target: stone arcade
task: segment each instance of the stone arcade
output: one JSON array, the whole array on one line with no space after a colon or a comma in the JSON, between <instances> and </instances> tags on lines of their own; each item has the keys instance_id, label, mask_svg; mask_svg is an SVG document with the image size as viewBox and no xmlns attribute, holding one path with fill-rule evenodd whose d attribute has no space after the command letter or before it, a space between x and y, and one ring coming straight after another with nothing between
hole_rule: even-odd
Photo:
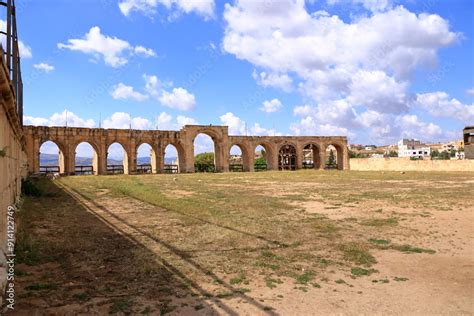
<instances>
[{"instance_id":1,"label":"stone arcade","mask_svg":"<svg viewBox=\"0 0 474 316\"><path fill-rule=\"evenodd\" d=\"M349 170L349 158L346 137L338 136L331 137L303 136L229 136L227 126L186 125L179 131L143 130L59 127L31 126L25 126L24 131L27 144L28 170L30 174L40 172L40 146L47 141L53 141L59 148L59 169L62 174L75 174L75 157L77 145L83 142L89 143L95 151L94 160L94 174L107 174L107 152L110 145L118 142L125 150L124 164L124 174L134 174L137 170L137 150L140 145L145 143L150 145L152 149L151 158L151 168L153 173L162 173L164 169L164 150L170 144L177 148L180 172L194 172L194 138L201 133L209 136L214 140L215 166L217 172L229 172L230 147L237 145L241 150L243 171L254 171L255 150L260 144L265 150L268 170L288 169L299 169L303 168L304 150L311 150L313 154L313 164L315 169L324 169L327 154L326 149L331 145L335 147L337 159L337 168L341 170Z\"/></svg>"}]
</instances>

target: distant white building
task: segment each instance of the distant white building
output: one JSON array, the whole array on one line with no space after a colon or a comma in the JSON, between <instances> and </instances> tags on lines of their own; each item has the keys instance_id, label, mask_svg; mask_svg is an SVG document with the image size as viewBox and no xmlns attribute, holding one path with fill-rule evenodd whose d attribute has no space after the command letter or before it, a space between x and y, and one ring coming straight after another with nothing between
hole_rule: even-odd
<instances>
[{"instance_id":1,"label":"distant white building","mask_svg":"<svg viewBox=\"0 0 474 316\"><path fill-rule=\"evenodd\" d=\"M418 140L412 139L403 139L398 142L398 157L410 157L421 158L430 157L431 153L431 148L422 143Z\"/></svg>"}]
</instances>

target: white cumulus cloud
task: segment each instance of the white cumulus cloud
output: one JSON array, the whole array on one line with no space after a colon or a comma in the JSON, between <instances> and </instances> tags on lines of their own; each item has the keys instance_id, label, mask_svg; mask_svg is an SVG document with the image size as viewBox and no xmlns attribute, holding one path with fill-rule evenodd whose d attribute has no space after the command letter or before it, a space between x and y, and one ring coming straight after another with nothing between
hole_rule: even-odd
<instances>
[{"instance_id":1,"label":"white cumulus cloud","mask_svg":"<svg viewBox=\"0 0 474 316\"><path fill-rule=\"evenodd\" d=\"M46 73L48 73L54 70L55 68L55 67L46 63L37 63L39 64L34 64L33 67L38 70L42 71Z\"/></svg>"},{"instance_id":2,"label":"white cumulus cloud","mask_svg":"<svg viewBox=\"0 0 474 316\"><path fill-rule=\"evenodd\" d=\"M149 15L153 15L156 13L158 5L162 5L167 9L173 11L173 16L182 13L195 13L207 20L214 16L215 5L214 0L142 0L121 0L118 4L119 8L123 15L128 16L134 11Z\"/></svg>"},{"instance_id":3,"label":"white cumulus cloud","mask_svg":"<svg viewBox=\"0 0 474 316\"><path fill-rule=\"evenodd\" d=\"M453 118L467 124L472 124L474 121L474 104L469 105L465 104L454 98L452 98L445 92L438 91L434 92L421 94L417 94L413 104L415 107L419 107L425 110L430 114L437 117Z\"/></svg>"},{"instance_id":4,"label":"white cumulus cloud","mask_svg":"<svg viewBox=\"0 0 474 316\"><path fill-rule=\"evenodd\" d=\"M186 111L190 110L194 108L196 104L195 98L193 94L189 93L186 89L180 87L178 88L173 88L171 92L163 91L159 99L160 103L168 107L172 108Z\"/></svg>"},{"instance_id":5,"label":"white cumulus cloud","mask_svg":"<svg viewBox=\"0 0 474 316\"><path fill-rule=\"evenodd\" d=\"M125 65L127 63L130 56L135 53L135 54L147 57L154 56L156 55L153 50L140 46L133 47L131 44L124 40L118 38L105 35L102 34L100 29L98 26L94 26L87 32L83 38L79 39L68 39L66 44L60 42L57 46L61 49L68 49L74 51L79 51L83 53L91 55L96 59L102 58L107 66L118 67Z\"/></svg>"},{"instance_id":6,"label":"white cumulus cloud","mask_svg":"<svg viewBox=\"0 0 474 316\"><path fill-rule=\"evenodd\" d=\"M95 126L95 123L93 119L84 119L72 112L67 110L62 111L64 112L57 112L52 115L48 118L36 117L25 115L24 118L24 125L47 126L58 126L79 127L88 127L90 128Z\"/></svg>"},{"instance_id":7,"label":"white cumulus cloud","mask_svg":"<svg viewBox=\"0 0 474 316\"><path fill-rule=\"evenodd\" d=\"M128 86L122 83L113 86L111 91L110 92L111 96L115 99L119 99L126 100L128 99L140 102L145 100L148 99L148 95L140 93L140 92L134 90L134 88L130 86Z\"/></svg>"},{"instance_id":8,"label":"white cumulus cloud","mask_svg":"<svg viewBox=\"0 0 474 316\"><path fill-rule=\"evenodd\" d=\"M264 101L260 110L267 113L273 113L279 111L282 107L283 106L280 100L279 100L275 98L273 99Z\"/></svg>"}]
</instances>

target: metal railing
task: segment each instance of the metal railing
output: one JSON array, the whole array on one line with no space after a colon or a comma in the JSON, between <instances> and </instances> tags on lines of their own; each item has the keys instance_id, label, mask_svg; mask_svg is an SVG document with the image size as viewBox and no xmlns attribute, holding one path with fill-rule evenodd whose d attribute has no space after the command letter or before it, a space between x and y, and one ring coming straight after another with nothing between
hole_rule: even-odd
<instances>
[{"instance_id":1,"label":"metal railing","mask_svg":"<svg viewBox=\"0 0 474 316\"><path fill-rule=\"evenodd\" d=\"M241 164L230 164L229 167L229 171L234 172L243 172L243 165Z\"/></svg>"},{"instance_id":2,"label":"metal railing","mask_svg":"<svg viewBox=\"0 0 474 316\"><path fill-rule=\"evenodd\" d=\"M94 171L93 166L87 165L76 165L75 168L75 175L93 175L94 173Z\"/></svg>"},{"instance_id":3,"label":"metal railing","mask_svg":"<svg viewBox=\"0 0 474 316\"><path fill-rule=\"evenodd\" d=\"M10 80L14 90L16 102L16 107L19 120L21 125L23 125L23 85L21 73L21 61L19 47L19 43L17 31L16 17L15 0L9 0L5 1L0 1L0 7L6 7L6 31L0 30L0 34L5 37L6 49L0 44L4 59L9 72Z\"/></svg>"},{"instance_id":4,"label":"metal railing","mask_svg":"<svg viewBox=\"0 0 474 316\"><path fill-rule=\"evenodd\" d=\"M140 165L137 165L136 172L138 174L143 174L152 173L152 168L151 164L144 164Z\"/></svg>"},{"instance_id":5,"label":"metal railing","mask_svg":"<svg viewBox=\"0 0 474 316\"><path fill-rule=\"evenodd\" d=\"M58 166L40 166L40 170L39 168L40 174L50 174L59 173L60 171L60 167Z\"/></svg>"},{"instance_id":6,"label":"metal railing","mask_svg":"<svg viewBox=\"0 0 474 316\"><path fill-rule=\"evenodd\" d=\"M267 164L257 163L259 164L255 164L254 167L254 169L256 172L261 171L266 171L267 169Z\"/></svg>"},{"instance_id":7,"label":"metal railing","mask_svg":"<svg viewBox=\"0 0 474 316\"><path fill-rule=\"evenodd\" d=\"M163 173L172 173L170 174L178 173L179 171L178 165L169 164L165 164L164 166Z\"/></svg>"},{"instance_id":8,"label":"metal railing","mask_svg":"<svg viewBox=\"0 0 474 316\"><path fill-rule=\"evenodd\" d=\"M124 166L122 165L107 165L107 174L124 174Z\"/></svg>"}]
</instances>

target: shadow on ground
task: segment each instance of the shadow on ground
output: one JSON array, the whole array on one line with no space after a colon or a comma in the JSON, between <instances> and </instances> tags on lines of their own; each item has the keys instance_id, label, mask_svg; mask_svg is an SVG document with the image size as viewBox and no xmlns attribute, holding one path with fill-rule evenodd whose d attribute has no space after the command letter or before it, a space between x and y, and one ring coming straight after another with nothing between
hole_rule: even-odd
<instances>
[{"instance_id":1,"label":"shadow on ground","mask_svg":"<svg viewBox=\"0 0 474 316\"><path fill-rule=\"evenodd\" d=\"M17 247L18 263L16 269L16 308L12 315L51 314L62 314L151 313L169 313L178 307L193 311L205 309L212 314L214 308L204 300L211 295L159 256L143 246L132 237L124 234L99 218L89 209L52 181L40 180L39 183L44 191L41 197L27 197L20 219L22 223ZM222 309L230 314L237 314L223 304L219 304Z\"/></svg>"}]
</instances>

